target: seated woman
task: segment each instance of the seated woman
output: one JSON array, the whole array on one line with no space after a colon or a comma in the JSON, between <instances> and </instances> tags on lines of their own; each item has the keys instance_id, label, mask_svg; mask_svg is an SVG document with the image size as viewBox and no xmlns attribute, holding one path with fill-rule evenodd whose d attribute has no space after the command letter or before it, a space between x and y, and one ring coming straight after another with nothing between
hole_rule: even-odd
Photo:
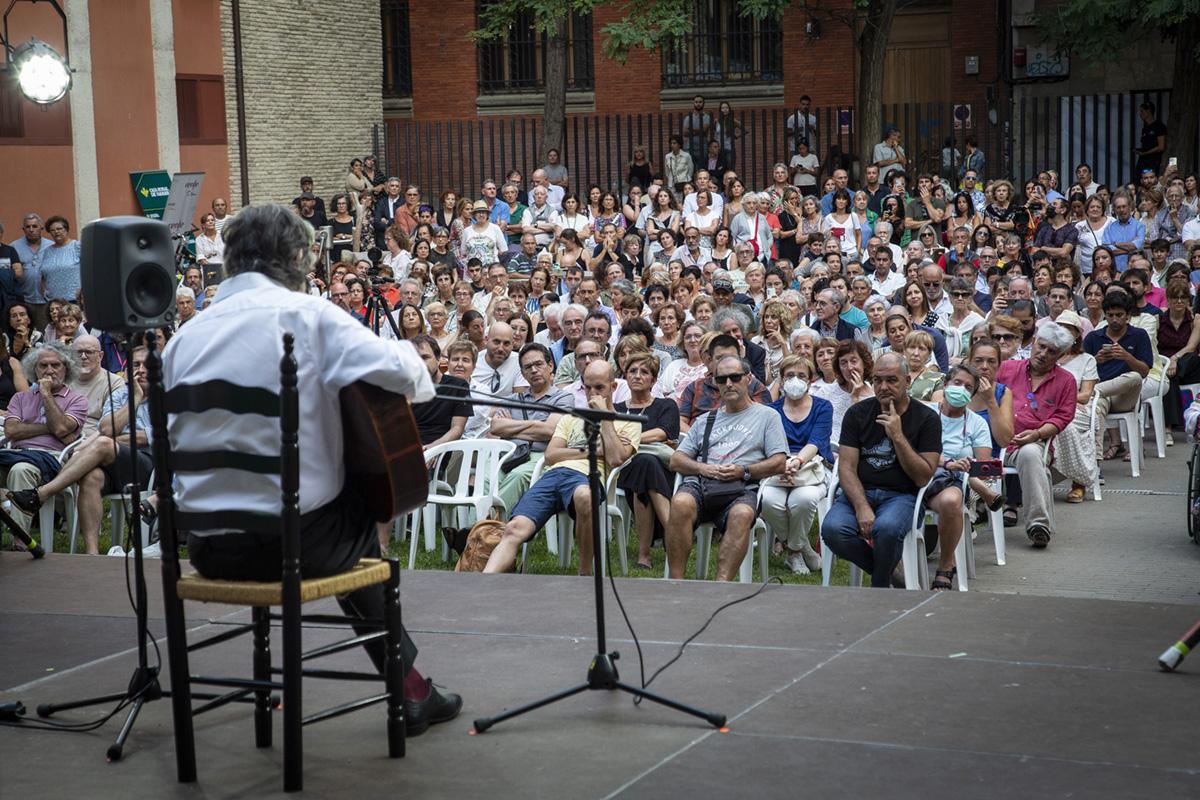
<instances>
[{"instance_id":1,"label":"seated woman","mask_svg":"<svg viewBox=\"0 0 1200 800\"><path fill-rule=\"evenodd\" d=\"M821 395L833 405L833 415L831 437L832 442L839 441L842 420L850 406L874 394L871 384L871 379L874 361L865 344L857 340L846 340L838 343L831 363L836 382ZM818 358L826 342L824 338L818 348Z\"/></svg>"},{"instance_id":2,"label":"seated woman","mask_svg":"<svg viewBox=\"0 0 1200 800\"><path fill-rule=\"evenodd\" d=\"M779 367L784 358L789 354L788 337L794 323L791 313L783 303L777 300L771 300L762 307L760 333L754 336L752 342L766 349L766 369L767 383L774 383L780 375Z\"/></svg>"},{"instance_id":3,"label":"seated woman","mask_svg":"<svg viewBox=\"0 0 1200 800\"><path fill-rule=\"evenodd\" d=\"M826 465L834 461L829 439L832 429L833 407L827 400L813 396L809 390L817 370L811 361L794 355L783 359L779 366L783 396L772 404L781 416L789 447L785 475L769 479L762 484L760 514L773 531L777 541L783 539L788 569L801 576L819 568L821 560L808 539L819 503L826 493Z\"/></svg>"},{"instance_id":4,"label":"seated woman","mask_svg":"<svg viewBox=\"0 0 1200 800\"><path fill-rule=\"evenodd\" d=\"M870 338L870 345L873 352L873 356L877 356L888 343L888 338L885 323L890 307L888 300L881 295L876 294L869 297L863 304L863 310L868 319L868 327L867 332Z\"/></svg>"},{"instance_id":5,"label":"seated woman","mask_svg":"<svg viewBox=\"0 0 1200 800\"><path fill-rule=\"evenodd\" d=\"M925 331L915 330L906 335L904 341L904 355L908 364L910 381L909 394L911 398L921 401L928 401L936 390L940 389L945 381L945 377L937 368L936 363L930 363L934 339Z\"/></svg>"},{"instance_id":6,"label":"seated woman","mask_svg":"<svg viewBox=\"0 0 1200 800\"><path fill-rule=\"evenodd\" d=\"M951 590L957 573L955 550L964 532L962 477L969 469L973 460L991 459L991 437L986 420L967 408L979 387L978 375L970 366L957 365L950 368L946 377L946 385L938 404L942 433L942 451L940 463L926 491L925 506L938 514L939 563L931 587L936 592Z\"/></svg>"},{"instance_id":7,"label":"seated woman","mask_svg":"<svg viewBox=\"0 0 1200 800\"><path fill-rule=\"evenodd\" d=\"M1013 394L1005 385L996 382L996 373L1003 360L1000 343L981 335L977 328L976 335L964 361L976 371L978 378L977 390L968 405L969 409L983 418L988 425L992 438L992 458L999 458L1003 448L1007 447L1013 436L1014 429ZM986 482L978 478L970 478L971 489L993 510L999 509L1000 495ZM1014 508L1005 513L1005 525L1016 525L1017 513Z\"/></svg>"},{"instance_id":8,"label":"seated woman","mask_svg":"<svg viewBox=\"0 0 1200 800\"><path fill-rule=\"evenodd\" d=\"M658 383L657 392L659 396L677 400L685 388L699 378L705 377L708 373L707 365L704 357L702 344L707 332L704 326L697 322L693 321L685 324L682 330L681 339L685 356L672 361L662 370Z\"/></svg>"},{"instance_id":9,"label":"seated woman","mask_svg":"<svg viewBox=\"0 0 1200 800\"><path fill-rule=\"evenodd\" d=\"M1083 351L1082 321L1076 313L1068 309L1063 311L1055 321L1074 335L1074 341L1070 349L1059 358L1058 365L1074 375L1077 391L1075 416L1071 424L1058 433L1054 439L1053 472L1072 481L1072 487L1066 498L1068 503L1081 503L1086 492L1099 478L1090 404L1098 381L1098 369L1095 357Z\"/></svg>"},{"instance_id":10,"label":"seated woman","mask_svg":"<svg viewBox=\"0 0 1200 800\"><path fill-rule=\"evenodd\" d=\"M974 308L974 286L962 277L951 278L949 292L953 308L951 312L940 314L936 328L947 334L947 342L950 347L949 357L953 359L961 358L967 348L962 343L967 342L972 331L986 320Z\"/></svg>"},{"instance_id":11,"label":"seated woman","mask_svg":"<svg viewBox=\"0 0 1200 800\"><path fill-rule=\"evenodd\" d=\"M652 421L642 429L640 450L624 465L616 485L623 490L634 511L634 519L638 534L638 555L634 566L640 569L652 569L651 550L653 541L661 538L668 522L674 477L665 467L679 439L679 408L672 399L652 397L652 392L659 375L659 361L654 355L644 350L635 350L624 361L624 377L630 388L630 400L614 405L617 411L645 415Z\"/></svg>"}]
</instances>

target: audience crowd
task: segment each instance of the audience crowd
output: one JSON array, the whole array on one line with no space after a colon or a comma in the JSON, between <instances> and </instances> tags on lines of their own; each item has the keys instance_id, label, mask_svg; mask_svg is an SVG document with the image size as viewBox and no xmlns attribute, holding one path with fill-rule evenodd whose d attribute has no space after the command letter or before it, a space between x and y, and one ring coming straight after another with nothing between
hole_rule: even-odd
<instances>
[{"instance_id":1,"label":"audience crowd","mask_svg":"<svg viewBox=\"0 0 1200 800\"><path fill-rule=\"evenodd\" d=\"M1108 470L1132 454L1106 420L1161 395L1169 445L1184 423L1181 386L1200 382L1200 325L1194 324L1200 255L1197 178L1143 160L1133 183L1100 184L1086 163L1065 180L1051 169L1015 182L992 174L972 141L952 184L942 176L908 171L902 132L892 127L854 178L843 168L826 170L816 155L814 118L789 120L789 152L765 175L740 175L733 168L732 142L701 112L656 163L645 147L633 148L625 192L577 184L555 150L542 165L439 194L384 174L373 156L351 160L343 191L324 201L305 176L292 208L319 231L326 266L309 275L309 289L386 337L411 340L445 396L414 407L423 446L488 436L527 444L503 470L499 492L508 526L486 569L511 570L520 548L558 511L576 517L581 573L590 570L585 435L571 408L585 405L644 414L650 424L605 424L601 467L611 472L637 527L637 566L648 569L654 543L663 540L671 575L681 578L698 524L711 523L719 534L718 578L735 577L760 519L769 528L771 547L796 574L819 568L820 545L861 567L876 587L892 585L918 495L938 517L936 591L954 585L956 542L992 510L1043 549L1062 528L1052 487L1064 483L1067 503L1083 503ZM22 520L63 489L58 455L76 440L102 436L127 447L122 353L104 332L90 330L80 296L79 246L66 219L29 214L12 244L1 246L0 399L8 408L1 462ZM220 197L200 219L195 259L177 289L178 326L220 297L221 227L233 212ZM97 544L100 496L121 486L121 471L86 443L70 476L79 483L81 532L91 553ZM470 402L491 397L535 400L557 412L512 412ZM1015 469L1003 482L978 474L988 461ZM827 508L818 543L812 535L822 507Z\"/></svg>"}]
</instances>

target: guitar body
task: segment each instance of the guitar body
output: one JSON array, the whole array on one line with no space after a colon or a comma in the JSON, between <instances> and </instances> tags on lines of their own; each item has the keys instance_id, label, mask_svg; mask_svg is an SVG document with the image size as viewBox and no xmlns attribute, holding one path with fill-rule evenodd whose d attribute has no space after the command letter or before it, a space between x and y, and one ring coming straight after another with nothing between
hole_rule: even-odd
<instances>
[{"instance_id":1,"label":"guitar body","mask_svg":"<svg viewBox=\"0 0 1200 800\"><path fill-rule=\"evenodd\" d=\"M428 477L420 437L407 398L361 381L344 388L340 393L346 478L360 487L372 517L379 522L387 522L424 504L428 495Z\"/></svg>"}]
</instances>

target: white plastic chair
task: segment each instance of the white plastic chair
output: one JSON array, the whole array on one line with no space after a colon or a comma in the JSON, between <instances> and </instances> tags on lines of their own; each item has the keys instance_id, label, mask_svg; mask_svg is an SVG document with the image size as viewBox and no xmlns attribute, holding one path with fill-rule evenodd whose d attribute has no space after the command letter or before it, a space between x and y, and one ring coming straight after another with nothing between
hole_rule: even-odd
<instances>
[{"instance_id":1,"label":"white plastic chair","mask_svg":"<svg viewBox=\"0 0 1200 800\"><path fill-rule=\"evenodd\" d=\"M619 558L623 576L628 574L628 558L627 545L628 527L624 512L618 501L617 479L624 464L608 472L605 485L606 502L601 514L602 569L607 570L608 546L612 537L617 537ZM559 555L559 566L564 569L569 565L574 542L575 522L569 513L562 511L548 520L544 528L550 553ZM544 471L544 461L536 466L531 476L531 487ZM522 547L522 559L527 561L528 540Z\"/></svg>"},{"instance_id":2,"label":"white plastic chair","mask_svg":"<svg viewBox=\"0 0 1200 800\"><path fill-rule=\"evenodd\" d=\"M59 500L63 502L64 518L70 538L70 553L74 554L78 529L78 522L76 506L77 488L73 485L56 496L52 502L44 503L39 510L38 517L40 543L47 552L53 552L55 535L54 516L56 505ZM68 445L57 457L61 466L81 443L83 439L78 439ZM0 444L5 449L11 449L11 443L5 438Z\"/></svg>"},{"instance_id":3,"label":"white plastic chair","mask_svg":"<svg viewBox=\"0 0 1200 800\"><path fill-rule=\"evenodd\" d=\"M751 529L747 550L739 569L738 581L744 583L753 583L753 556L757 546L760 576L765 581L769 575L769 557L770 547L768 530L764 521L759 516ZM696 526L694 535L696 539L696 575L699 580L707 580L714 526L710 523L705 523ZM677 493L685 476L677 474L674 488ZM669 557L664 559L664 578L669 578ZM758 515L758 505L761 501L761 493L757 497L755 512Z\"/></svg>"},{"instance_id":4,"label":"white plastic chair","mask_svg":"<svg viewBox=\"0 0 1200 800\"><path fill-rule=\"evenodd\" d=\"M438 521L452 511L458 527L467 527L477 521L487 518L493 506L500 502L496 494L499 484L500 463L516 449L516 442L494 439L468 439L441 444L426 450L424 455L429 467L429 494L427 503L422 509L422 526L426 551L436 548ZM410 539L409 568L414 566L419 535L415 531ZM443 560L448 560L448 548L443 540L441 548ZM447 467L441 480L443 464Z\"/></svg>"},{"instance_id":5,"label":"white plastic chair","mask_svg":"<svg viewBox=\"0 0 1200 800\"><path fill-rule=\"evenodd\" d=\"M909 534L904 538L902 548L902 562L906 589L915 590L928 588L928 576L922 566L924 559L923 545L919 548L919 541L923 543L923 531L918 523L923 523L923 518L919 520L921 505L926 487L922 486L918 493ZM823 538L821 543L822 569L822 586L829 586L833 567L837 558ZM832 507L839 484L839 474L835 468L825 504L825 514ZM861 570L851 562L850 567L850 586L862 586Z\"/></svg>"},{"instance_id":6,"label":"white plastic chair","mask_svg":"<svg viewBox=\"0 0 1200 800\"><path fill-rule=\"evenodd\" d=\"M1106 430L1119 429L1122 441L1130 454L1131 473L1134 478L1140 477L1140 470L1143 446L1143 437L1141 417L1141 403L1140 395L1132 410L1121 412L1110 411L1107 416L1105 426Z\"/></svg>"},{"instance_id":7,"label":"white plastic chair","mask_svg":"<svg viewBox=\"0 0 1200 800\"><path fill-rule=\"evenodd\" d=\"M1169 389L1169 379L1166 374L1170 363L1170 358L1159 354L1156 359L1156 363L1161 375L1158 392L1142 403L1140 424L1143 431L1147 423L1147 416L1153 426L1158 458L1162 459L1166 457L1165 448L1165 429L1164 398Z\"/></svg>"}]
</instances>

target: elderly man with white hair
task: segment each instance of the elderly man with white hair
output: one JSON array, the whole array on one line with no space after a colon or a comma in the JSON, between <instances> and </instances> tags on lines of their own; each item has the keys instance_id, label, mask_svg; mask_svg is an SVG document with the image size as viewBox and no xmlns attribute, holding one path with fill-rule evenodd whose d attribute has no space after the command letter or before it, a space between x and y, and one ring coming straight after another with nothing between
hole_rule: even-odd
<instances>
[{"instance_id":1,"label":"elderly man with white hair","mask_svg":"<svg viewBox=\"0 0 1200 800\"><path fill-rule=\"evenodd\" d=\"M79 367L77 378L69 382L70 388L86 397L88 401L87 416L82 433L83 438L87 438L96 432L99 421L110 412L110 400L117 391L125 387L125 377L103 369L101 344L97 336L83 335L75 338L70 347L78 361Z\"/></svg>"},{"instance_id":2,"label":"elderly man with white hair","mask_svg":"<svg viewBox=\"0 0 1200 800\"><path fill-rule=\"evenodd\" d=\"M1029 360L1009 360L1002 364L996 374L996 383L1007 386L1013 398L1013 436L1004 455L1005 465L1016 467L1021 485L1025 511L1025 530L1034 548L1046 548L1053 533L1053 492L1046 457L1051 440L1074 419L1077 391L1074 376L1057 363L1060 356L1071 349L1075 335L1053 321L1037 329Z\"/></svg>"},{"instance_id":3,"label":"elderly man with white hair","mask_svg":"<svg viewBox=\"0 0 1200 800\"><path fill-rule=\"evenodd\" d=\"M754 260L765 263L770 257L773 240L771 229L765 215L760 212L760 204L765 207L764 196L757 193L747 193L742 199L742 212L734 216L730 222L730 232L735 244L749 243L754 248Z\"/></svg>"},{"instance_id":4,"label":"elderly man with white hair","mask_svg":"<svg viewBox=\"0 0 1200 800\"><path fill-rule=\"evenodd\" d=\"M177 329L196 315L197 311L196 295L192 288L182 285L177 288L176 295L176 327Z\"/></svg>"}]
</instances>

